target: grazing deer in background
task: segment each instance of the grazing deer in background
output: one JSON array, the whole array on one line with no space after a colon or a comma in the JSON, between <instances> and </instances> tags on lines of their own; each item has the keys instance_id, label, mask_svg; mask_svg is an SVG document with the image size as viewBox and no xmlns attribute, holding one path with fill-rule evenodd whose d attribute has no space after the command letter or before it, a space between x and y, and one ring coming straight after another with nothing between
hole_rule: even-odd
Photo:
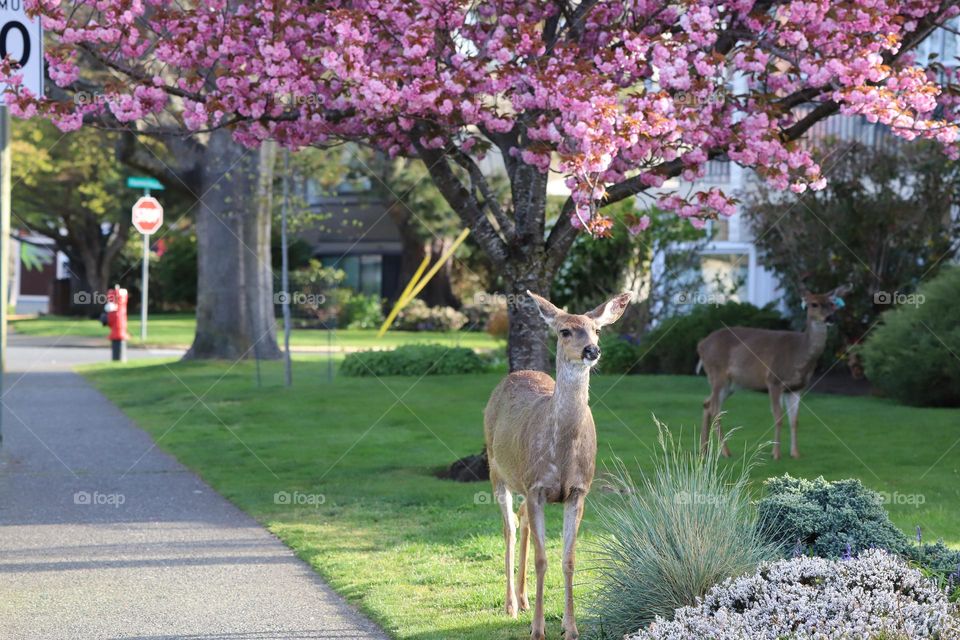
<instances>
[{"instance_id":1,"label":"grazing deer in background","mask_svg":"<svg viewBox=\"0 0 960 640\"><path fill-rule=\"evenodd\" d=\"M548 503L563 503L563 569L565 581L565 603L563 621L565 640L574 640L578 637L572 594L576 536L594 474L597 448L594 421L588 403L589 372L600 358L599 330L619 319L629 301L630 293L620 294L585 315L568 314L540 296L528 291L544 320L557 333L556 382L546 373L531 370L517 371L508 375L494 390L484 412L485 439L494 494L501 509L504 523L506 588L506 613L513 617L529 607L526 591L526 561L531 532L534 543L537 586L531 640L543 640L545 628L543 601L544 577L547 569L544 507ZM517 522L513 509L513 496L516 492L525 498L519 509L520 547L519 576L514 589L514 550Z\"/></svg>"},{"instance_id":2,"label":"grazing deer in background","mask_svg":"<svg viewBox=\"0 0 960 640\"><path fill-rule=\"evenodd\" d=\"M715 423L718 443L723 443L723 456L730 456L729 449L724 441L718 416L724 401L737 387L768 392L775 424L773 459L781 459L781 433L783 410L781 403L785 404L790 423L792 458L800 457L797 442L797 425L801 392L809 385L812 374L826 344L828 324L832 323L835 311L843 306L842 296L851 289L844 285L826 294L817 295L804 290L802 294L807 313L806 327L803 332L768 330L755 328L733 327L719 329L700 341L697 348L700 359L696 370L705 369L711 388L711 395L705 400L701 436L701 450L706 451L711 423Z\"/></svg>"}]
</instances>

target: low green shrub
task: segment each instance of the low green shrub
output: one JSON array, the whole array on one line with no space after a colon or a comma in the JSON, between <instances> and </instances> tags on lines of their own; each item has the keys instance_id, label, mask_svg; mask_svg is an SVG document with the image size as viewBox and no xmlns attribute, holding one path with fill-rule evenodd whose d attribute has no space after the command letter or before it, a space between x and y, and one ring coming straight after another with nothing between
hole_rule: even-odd
<instances>
[{"instance_id":1,"label":"low green shrub","mask_svg":"<svg viewBox=\"0 0 960 640\"><path fill-rule=\"evenodd\" d=\"M460 347L449 347L442 345L425 344L421 345L405 345L389 351L363 351L347 355L340 370L343 375L355 377L372 376L413 376L463 374L484 372L486 366L480 356L471 349Z\"/></svg>"},{"instance_id":2,"label":"low green shrub","mask_svg":"<svg viewBox=\"0 0 960 640\"><path fill-rule=\"evenodd\" d=\"M911 547L907 555L926 575L934 579L948 594L953 601L960 601L960 550L948 548L941 539L935 543L922 543Z\"/></svg>"},{"instance_id":3,"label":"low green shrub","mask_svg":"<svg viewBox=\"0 0 960 640\"><path fill-rule=\"evenodd\" d=\"M689 313L681 314L665 319L654 329L645 335L639 345L638 354L644 355L632 372L690 375L694 373L698 359L696 348L699 341L714 331L726 327L741 326L771 329L789 329L789 323L770 305L760 308L748 303L729 302L721 305L696 305Z\"/></svg>"},{"instance_id":4,"label":"low green shrub","mask_svg":"<svg viewBox=\"0 0 960 640\"><path fill-rule=\"evenodd\" d=\"M599 587L588 605L594 626L601 638L621 638L653 621L658 616L670 619L677 608L692 605L718 582L754 571L760 563L781 556L780 546L763 533L748 492L750 463L738 468L720 463L720 448L712 445L704 458L675 441L659 422L660 438L653 471L635 483L621 462L616 464L608 479L617 495L598 501L597 508L601 535L594 545L597 558L595 574Z\"/></svg>"},{"instance_id":5,"label":"low green shrub","mask_svg":"<svg viewBox=\"0 0 960 640\"><path fill-rule=\"evenodd\" d=\"M762 523L778 524L777 529L766 528L779 533L777 540L786 546L826 558L836 558L873 548L881 548L903 555L910 546L906 537L890 520L879 494L866 488L857 478L829 482L822 477L811 480L793 477L787 474L766 480L764 497L757 503Z\"/></svg>"},{"instance_id":6,"label":"low green shrub","mask_svg":"<svg viewBox=\"0 0 960 640\"><path fill-rule=\"evenodd\" d=\"M881 323L870 335L861 350L867 377L880 391L902 403L917 406L960 406L960 362L955 355L960 352L960 268L954 267L943 270L938 276L919 288L916 294L906 296L897 308L883 314Z\"/></svg>"},{"instance_id":7,"label":"low green shrub","mask_svg":"<svg viewBox=\"0 0 960 640\"><path fill-rule=\"evenodd\" d=\"M641 347L634 342L629 336L619 335L612 332L601 333L600 346L602 355L596 370L602 374L628 374L636 372L642 352Z\"/></svg>"},{"instance_id":8,"label":"low green shrub","mask_svg":"<svg viewBox=\"0 0 960 640\"><path fill-rule=\"evenodd\" d=\"M419 299L414 299L401 310L394 324L396 328L409 331L455 331L461 329L467 322L467 316L450 307L430 307L423 301Z\"/></svg>"},{"instance_id":9,"label":"low green shrub","mask_svg":"<svg viewBox=\"0 0 960 640\"><path fill-rule=\"evenodd\" d=\"M506 296L482 292L474 295L472 301L463 305L460 311L464 314L467 320L466 326L472 331L485 331L492 317L501 312L506 313Z\"/></svg>"},{"instance_id":10,"label":"low green shrub","mask_svg":"<svg viewBox=\"0 0 960 640\"><path fill-rule=\"evenodd\" d=\"M778 543L793 553L807 553L828 558L848 557L869 549L878 548L895 553L915 563L928 575L937 579L946 588L954 575L951 591L960 588L960 551L945 546L943 542L923 543L919 529L916 544L894 525L884 507L881 495L867 488L857 479L828 481L821 477L810 480L785 475L765 481L765 495L757 504L763 531L772 536L771 541Z\"/></svg>"},{"instance_id":11,"label":"low green shrub","mask_svg":"<svg viewBox=\"0 0 960 640\"><path fill-rule=\"evenodd\" d=\"M345 327L349 329L371 329L379 327L384 319L381 297L377 296L358 293L348 289L339 289L335 291L338 307L338 326Z\"/></svg>"}]
</instances>

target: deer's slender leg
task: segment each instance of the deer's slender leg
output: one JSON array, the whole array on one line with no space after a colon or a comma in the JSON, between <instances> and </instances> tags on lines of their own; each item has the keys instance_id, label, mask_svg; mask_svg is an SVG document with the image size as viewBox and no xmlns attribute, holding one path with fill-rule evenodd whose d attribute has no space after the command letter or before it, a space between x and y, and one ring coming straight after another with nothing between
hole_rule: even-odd
<instances>
[{"instance_id":1,"label":"deer's slender leg","mask_svg":"<svg viewBox=\"0 0 960 640\"><path fill-rule=\"evenodd\" d=\"M731 384L725 380L712 383L711 395L704 401L704 412L701 430L701 455L706 455L708 448L709 433L711 425L715 428L718 446L722 446L722 455L730 458L730 451L727 443L723 441L722 431L719 416L723 403L732 392Z\"/></svg>"},{"instance_id":2,"label":"deer's slender leg","mask_svg":"<svg viewBox=\"0 0 960 640\"><path fill-rule=\"evenodd\" d=\"M705 456L708 449L710 429L722 404L721 392L726 383L713 379L708 370L708 376L711 386L711 393L704 401L703 405L704 409L700 441L701 455Z\"/></svg>"},{"instance_id":3,"label":"deer's slender leg","mask_svg":"<svg viewBox=\"0 0 960 640\"><path fill-rule=\"evenodd\" d=\"M491 471L491 479L494 485L494 495L497 502L500 507L503 518L503 532L505 543L505 564L506 586L505 608L507 615L517 618L517 606L514 583L514 554L516 523L515 515L513 511L512 494L503 481Z\"/></svg>"},{"instance_id":4,"label":"deer's slender leg","mask_svg":"<svg viewBox=\"0 0 960 640\"><path fill-rule=\"evenodd\" d=\"M767 386L771 405L771 409L775 422L775 429L773 449L773 458L777 460L781 459L781 434L783 413L781 403L782 390L778 383L771 383Z\"/></svg>"},{"instance_id":5,"label":"deer's slender leg","mask_svg":"<svg viewBox=\"0 0 960 640\"><path fill-rule=\"evenodd\" d=\"M519 562L516 593L519 611L525 611L529 609L529 603L526 590L527 557L529 548L530 528L530 524L526 501L524 501L519 508L519 517L520 539Z\"/></svg>"},{"instance_id":6,"label":"deer's slender leg","mask_svg":"<svg viewBox=\"0 0 960 640\"><path fill-rule=\"evenodd\" d=\"M790 423L791 437L791 457L798 458L799 454L797 438L797 432L799 408L801 397L800 393L796 392L788 392L786 399L788 419Z\"/></svg>"},{"instance_id":7,"label":"deer's slender leg","mask_svg":"<svg viewBox=\"0 0 960 640\"><path fill-rule=\"evenodd\" d=\"M705 456L707 452L709 437L711 423L713 419L711 412L711 408L714 404L714 392L704 400L703 406L704 408L700 440L700 444L701 456Z\"/></svg>"},{"instance_id":8,"label":"deer's slender leg","mask_svg":"<svg viewBox=\"0 0 960 640\"><path fill-rule=\"evenodd\" d=\"M720 390L714 413L714 423L718 445L722 447L721 453L725 457L731 457L729 446L723 437L720 418L719 417L723 402L732 394L732 388L730 383L726 383Z\"/></svg>"},{"instance_id":9,"label":"deer's slender leg","mask_svg":"<svg viewBox=\"0 0 960 640\"><path fill-rule=\"evenodd\" d=\"M542 490L535 490L528 497L527 508L535 551L535 564L537 585L531 636L531 640L545 640L545 625L543 600L545 575L547 570L545 517L544 510L546 500Z\"/></svg>"},{"instance_id":10,"label":"deer's slender leg","mask_svg":"<svg viewBox=\"0 0 960 640\"><path fill-rule=\"evenodd\" d=\"M564 640L576 640L579 636L575 617L573 595L573 581L575 566L575 553L576 539L581 518L583 513L584 493L575 489L568 498L564 506L563 533L563 564L565 595L565 602L563 620Z\"/></svg>"}]
</instances>

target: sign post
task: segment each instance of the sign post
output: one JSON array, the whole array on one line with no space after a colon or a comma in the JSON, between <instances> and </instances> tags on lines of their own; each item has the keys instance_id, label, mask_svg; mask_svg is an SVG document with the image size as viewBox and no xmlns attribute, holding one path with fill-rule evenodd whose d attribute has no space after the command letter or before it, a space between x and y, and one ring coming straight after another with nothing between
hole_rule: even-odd
<instances>
[{"instance_id":1,"label":"sign post","mask_svg":"<svg viewBox=\"0 0 960 640\"><path fill-rule=\"evenodd\" d=\"M162 226L163 220L163 207L155 198L150 195L151 189L163 189L163 185L153 178L137 177L128 177L127 186L133 188L142 188L144 192L143 196L137 200L132 209L132 224L143 236L143 254L141 296L141 316L140 339L145 342L147 335L149 264L149 254L150 236Z\"/></svg>"},{"instance_id":2,"label":"sign post","mask_svg":"<svg viewBox=\"0 0 960 640\"><path fill-rule=\"evenodd\" d=\"M28 17L21 2L3 2L0 6L0 59L12 57L23 76L22 86L38 97L44 94L44 78L42 45L43 41L40 19ZM0 83L0 394L3 389L3 375L7 361L7 313L10 255L11 177L10 126L10 116L3 97L7 85ZM0 411L0 427L2 427L2 411ZM2 431L0 431L0 442L2 442Z\"/></svg>"}]
</instances>

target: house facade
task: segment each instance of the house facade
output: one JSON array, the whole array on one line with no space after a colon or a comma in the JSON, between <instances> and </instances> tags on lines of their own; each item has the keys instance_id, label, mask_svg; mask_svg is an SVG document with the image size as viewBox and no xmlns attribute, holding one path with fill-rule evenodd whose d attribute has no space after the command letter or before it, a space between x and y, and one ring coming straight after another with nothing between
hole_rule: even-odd
<instances>
[{"instance_id":1,"label":"house facade","mask_svg":"<svg viewBox=\"0 0 960 640\"><path fill-rule=\"evenodd\" d=\"M10 238L10 254L17 257L12 263L12 269L8 303L15 314L20 315L55 313L64 313L68 306L69 286L64 284L69 277L68 260L64 254L58 251L50 238L30 233L24 230L14 231Z\"/></svg>"},{"instance_id":2,"label":"house facade","mask_svg":"<svg viewBox=\"0 0 960 640\"><path fill-rule=\"evenodd\" d=\"M362 293L379 296L390 301L397 299L403 283L398 282L401 268L402 244L399 230L389 214L389 206L368 189L352 189L345 186L333 194L323 192L308 180L302 194L317 222L297 235L312 246L312 258L317 259L325 266L343 270L346 274L345 286Z\"/></svg>"},{"instance_id":3,"label":"house facade","mask_svg":"<svg viewBox=\"0 0 960 640\"><path fill-rule=\"evenodd\" d=\"M700 279L703 283L701 291L694 293L698 299L709 300L723 299L723 292L729 293L726 298L762 306L770 303L781 306L782 294L777 277L759 263L754 233L738 205L737 211L729 218L709 223L705 231L709 240L700 253ZM840 115L835 115L814 125L807 133L804 140L806 144L814 145L827 139L843 141L858 142L871 147L900 144L901 139L895 136L885 126L868 123L865 118ZM662 191L686 193L718 187L729 195L741 198L756 188L758 178L754 172L729 161L713 160L708 163L705 175L692 183L677 179L669 181L663 185ZM945 29L938 29L917 48L916 57L917 61L939 60L947 64L954 64L958 53L958 34ZM824 168L829 179L829 167Z\"/></svg>"}]
</instances>

